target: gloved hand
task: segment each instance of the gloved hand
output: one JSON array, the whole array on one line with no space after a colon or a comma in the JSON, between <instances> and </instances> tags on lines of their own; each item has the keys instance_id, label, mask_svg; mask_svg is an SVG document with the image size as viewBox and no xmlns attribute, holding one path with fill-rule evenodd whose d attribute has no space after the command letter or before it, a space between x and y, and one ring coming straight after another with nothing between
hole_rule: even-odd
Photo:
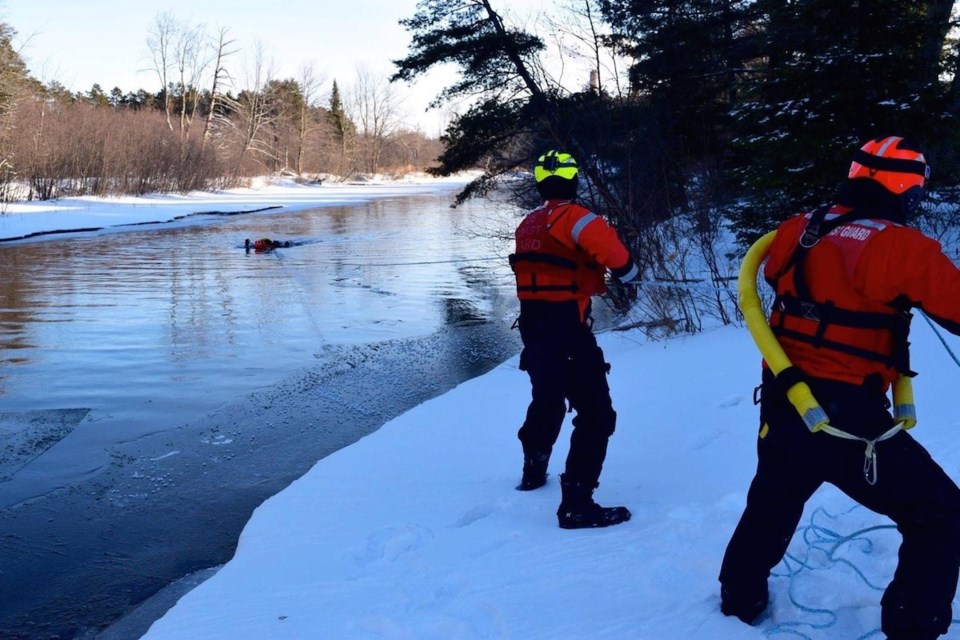
<instances>
[{"instance_id":1,"label":"gloved hand","mask_svg":"<svg viewBox=\"0 0 960 640\"><path fill-rule=\"evenodd\" d=\"M622 282L615 278L610 278L608 285L608 293L615 309L619 311L625 311L630 309L637 298L637 281L633 281Z\"/></svg>"},{"instance_id":2,"label":"gloved hand","mask_svg":"<svg viewBox=\"0 0 960 640\"><path fill-rule=\"evenodd\" d=\"M611 269L612 276L617 280L622 283L630 282L640 277L640 272L638 267L632 259L629 259L622 267Z\"/></svg>"}]
</instances>

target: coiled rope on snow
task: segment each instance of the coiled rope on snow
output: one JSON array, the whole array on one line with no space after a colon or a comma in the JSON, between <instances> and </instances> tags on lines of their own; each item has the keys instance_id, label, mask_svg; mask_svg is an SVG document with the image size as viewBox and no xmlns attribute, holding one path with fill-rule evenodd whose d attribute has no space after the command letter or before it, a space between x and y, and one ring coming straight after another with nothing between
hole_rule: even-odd
<instances>
[{"instance_id":1,"label":"coiled rope on snow","mask_svg":"<svg viewBox=\"0 0 960 640\"><path fill-rule=\"evenodd\" d=\"M869 536L879 531L890 530L897 531L894 524L875 525L860 529L848 534L844 534L816 523L818 514L835 521L838 517L819 507L813 512L807 525L798 527L797 532L807 547L802 557L788 552L778 567L784 567L782 571L774 570L770 575L788 579L788 597L794 608L805 614L827 616L822 622L798 621L787 621L775 624L764 630L765 637L779 637L786 636L810 640L815 638L804 631L822 631L833 627L838 621L838 611L806 605L799 601L794 588L797 583L797 577L806 570L820 570L826 568L821 564L816 566L809 561L812 552L821 552L828 565L842 565L851 569L861 582L874 591L883 592L885 587L873 583L855 563L845 558L839 558L836 554L845 544L857 542L864 545L864 553L871 553L875 543ZM882 635L881 628L875 628L859 636L854 640L867 640ZM858 509L861 505L856 505L840 516ZM960 622L954 618L953 623Z\"/></svg>"}]
</instances>

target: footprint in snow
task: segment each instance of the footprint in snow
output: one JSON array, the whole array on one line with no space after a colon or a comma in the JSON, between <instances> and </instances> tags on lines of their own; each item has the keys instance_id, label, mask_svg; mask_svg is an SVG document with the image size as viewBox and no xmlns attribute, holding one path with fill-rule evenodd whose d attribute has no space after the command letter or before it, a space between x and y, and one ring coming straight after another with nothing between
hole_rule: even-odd
<instances>
[{"instance_id":1,"label":"footprint in snow","mask_svg":"<svg viewBox=\"0 0 960 640\"><path fill-rule=\"evenodd\" d=\"M730 397L720 402L720 408L729 408L737 406L743 403L745 399L744 396L739 395Z\"/></svg>"},{"instance_id":2,"label":"footprint in snow","mask_svg":"<svg viewBox=\"0 0 960 640\"><path fill-rule=\"evenodd\" d=\"M482 504L474 507L463 512L453 525L457 527L466 527L480 520L489 516L494 512L494 508L492 504Z\"/></svg>"},{"instance_id":3,"label":"footprint in snow","mask_svg":"<svg viewBox=\"0 0 960 640\"><path fill-rule=\"evenodd\" d=\"M388 527L372 532L367 538L365 547L353 555L356 562L363 566L387 562L393 562L403 556L415 551L434 538L433 533L428 529L414 525L398 527Z\"/></svg>"}]
</instances>

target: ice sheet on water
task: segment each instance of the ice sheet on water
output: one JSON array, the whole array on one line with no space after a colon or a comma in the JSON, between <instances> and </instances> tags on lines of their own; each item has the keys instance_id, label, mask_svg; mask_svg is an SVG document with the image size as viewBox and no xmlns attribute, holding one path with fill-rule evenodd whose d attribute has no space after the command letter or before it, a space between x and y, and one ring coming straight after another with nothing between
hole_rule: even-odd
<instances>
[{"instance_id":1,"label":"ice sheet on water","mask_svg":"<svg viewBox=\"0 0 960 640\"><path fill-rule=\"evenodd\" d=\"M39 410L11 412L0 412L0 482L9 481L19 471L54 445L70 434L89 412L90 408L69 408L65 409Z\"/></svg>"}]
</instances>

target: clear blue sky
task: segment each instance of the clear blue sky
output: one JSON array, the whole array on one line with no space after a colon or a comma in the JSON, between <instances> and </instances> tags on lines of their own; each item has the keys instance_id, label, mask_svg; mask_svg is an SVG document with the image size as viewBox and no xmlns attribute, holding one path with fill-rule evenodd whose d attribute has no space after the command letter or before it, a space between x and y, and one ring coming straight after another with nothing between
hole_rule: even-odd
<instances>
[{"instance_id":1,"label":"clear blue sky","mask_svg":"<svg viewBox=\"0 0 960 640\"><path fill-rule=\"evenodd\" d=\"M157 3L127 0L0 0L0 18L16 29L23 57L28 61L32 75L43 81L57 80L74 91L87 91L96 82L107 92L117 85L125 92L141 88L156 92L159 84L148 57L147 37L159 14L167 12L192 24L204 24L212 34L224 26L243 50L233 57L231 64L239 67L241 60L251 57L256 41L262 42L267 58L273 61L277 78L296 77L300 67L309 62L327 81L324 92L335 77L341 86L352 85L359 64L375 74L388 75L394 70L389 60L404 57L410 37L397 20L414 15L417 0L287 0L281 3L251 2L240 0L163 0ZM453 72L433 74L413 88L397 87L396 92L405 98L403 110L430 133L435 133L443 114L423 115L427 104ZM504 7L518 4L504 0Z\"/></svg>"}]
</instances>

